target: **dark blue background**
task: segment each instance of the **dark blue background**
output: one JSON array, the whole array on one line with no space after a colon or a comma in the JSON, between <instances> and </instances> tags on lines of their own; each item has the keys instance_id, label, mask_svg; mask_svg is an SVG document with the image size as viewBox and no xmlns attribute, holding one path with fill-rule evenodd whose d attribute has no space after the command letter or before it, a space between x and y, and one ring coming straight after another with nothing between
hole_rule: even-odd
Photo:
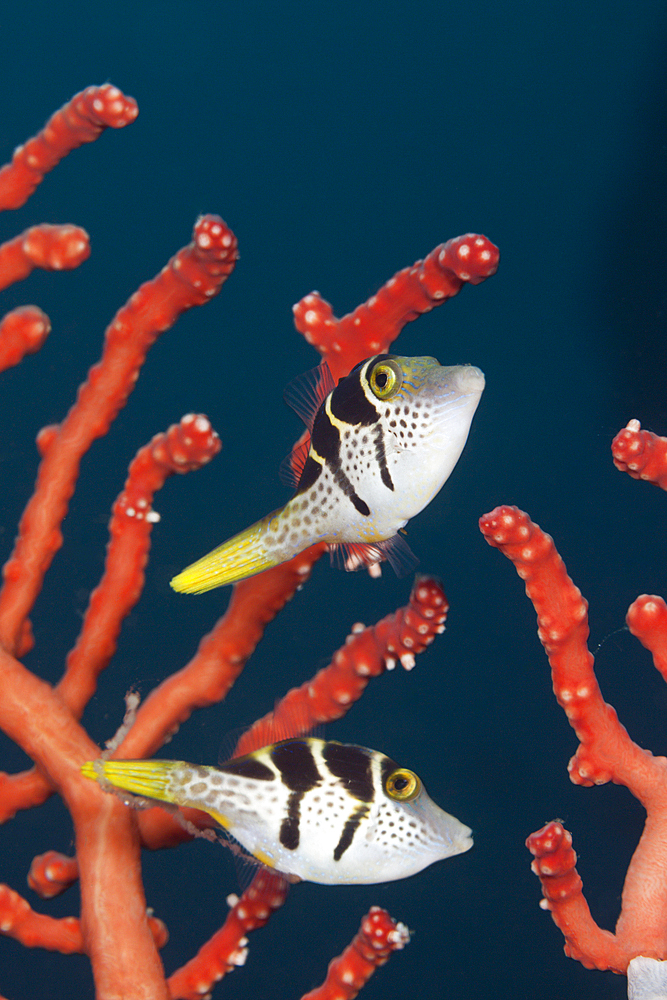
<instances>
[{"instance_id":1,"label":"dark blue background","mask_svg":"<svg viewBox=\"0 0 667 1000\"><path fill-rule=\"evenodd\" d=\"M638 743L667 752L665 690L647 655L622 628L626 607L639 592L665 592L667 497L615 471L608 450L612 438L631 416L666 434L664 287L665 173L665 11L663 2L418 4L225 2L91 5L72 0L65 6L40 2L0 14L1 161L75 91L108 79L139 100L139 121L69 156L24 208L0 220L4 239L34 222L76 222L91 232L93 257L75 273L35 276L3 295L4 308L34 300L51 315L54 330L41 353L3 376L0 400L0 554L5 559L35 473L34 432L64 415L116 308L184 242L199 211L220 212L239 236L241 261L218 300L185 316L155 347L135 392L109 436L91 449L65 526L66 546L57 557L34 613L37 644L29 666L55 681L102 566L109 508L135 449L190 409L207 412L224 440L223 454L203 472L170 482L155 502L160 513L144 595L127 622L119 650L85 718L96 740L110 737L122 717L124 690L135 684L145 691L184 663L228 602L224 590L194 599L175 596L166 583L175 570L287 498L276 469L300 428L280 399L285 382L318 362L314 351L293 331L290 306L316 287L341 316L441 241L470 230L486 233L503 251L498 275L406 328L396 347L403 354L434 354L444 363L472 362L486 371L487 386L464 457L443 492L410 527L410 541L425 570L443 577L452 606L448 630L411 672L384 676L328 736L381 749L421 773L434 799L475 828L475 850L402 883L358 888L300 885L267 929L252 936L248 964L214 991L215 997L296 998L322 980L328 961L350 940L369 905L379 903L414 929L414 940L366 987L365 1000L421 996L591 1000L625 996L625 979L584 969L563 956L561 936L538 906L540 890L523 843L526 835L557 815L572 829L589 903L601 925L613 928L626 866L642 829L643 810L625 789L572 787L565 766L577 743L554 699L531 607L513 570L478 534L477 517L500 502L518 503L555 536L572 575L591 602L592 641L602 688ZM269 709L280 694L322 666L356 621L373 622L406 601L411 581L336 573L323 560L307 587L276 620L226 703L192 718L165 753L215 763L225 734ZM169 972L189 957L223 920L226 895L238 886L229 853L202 842L145 858L148 900L172 931L163 959ZM0 991L10 998L91 996L92 985L84 958L54 956L0 939ZM0 878L21 891L33 853L71 847L71 823L58 800L19 816L3 832ZM75 891L47 905L25 891L38 910L75 913ZM5 770L23 765L6 740L0 744Z\"/></svg>"}]
</instances>

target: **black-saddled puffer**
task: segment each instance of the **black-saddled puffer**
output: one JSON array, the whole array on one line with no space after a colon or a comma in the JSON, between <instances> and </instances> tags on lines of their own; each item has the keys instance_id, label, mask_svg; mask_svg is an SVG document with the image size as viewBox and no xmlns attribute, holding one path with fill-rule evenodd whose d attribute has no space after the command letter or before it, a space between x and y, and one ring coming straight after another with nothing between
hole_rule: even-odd
<instances>
[{"instance_id":1,"label":"black-saddled puffer","mask_svg":"<svg viewBox=\"0 0 667 1000\"><path fill-rule=\"evenodd\" d=\"M434 498L450 475L462 451L485 384L483 372L471 365L443 367L432 357L410 358L381 354L362 362L335 386L327 365L322 365L289 384L285 398L304 419L311 439L294 452L286 467L296 492L290 501L190 565L170 582L178 592L199 593L244 579L285 561L317 542L326 542L346 570L376 564L386 558L400 575L413 568L417 561L399 531Z\"/></svg>"},{"instance_id":2,"label":"black-saddled puffer","mask_svg":"<svg viewBox=\"0 0 667 1000\"><path fill-rule=\"evenodd\" d=\"M151 799L205 811L259 862L293 879L329 884L356 884L385 882L411 876L437 861L467 851L472 846L471 829L438 807L428 796L418 776L375 750L312 738L287 739L215 767L165 760L87 762L81 769L86 776L105 785Z\"/></svg>"}]
</instances>

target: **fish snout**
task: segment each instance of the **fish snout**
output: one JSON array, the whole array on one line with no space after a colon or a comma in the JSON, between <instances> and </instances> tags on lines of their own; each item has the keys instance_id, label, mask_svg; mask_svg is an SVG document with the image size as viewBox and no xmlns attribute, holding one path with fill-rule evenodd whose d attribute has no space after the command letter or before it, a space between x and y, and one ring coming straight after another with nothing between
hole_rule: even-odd
<instances>
[{"instance_id":1,"label":"fish snout","mask_svg":"<svg viewBox=\"0 0 667 1000\"><path fill-rule=\"evenodd\" d=\"M485 377L483 372L475 366L467 364L466 365L456 366L450 369L454 386L461 394L482 393L485 387Z\"/></svg>"},{"instance_id":2,"label":"fish snout","mask_svg":"<svg viewBox=\"0 0 667 1000\"><path fill-rule=\"evenodd\" d=\"M485 377L482 371L475 366L468 364L452 366L439 366L431 372L428 382L427 394L433 398L448 403L456 400L467 399L477 405L485 386Z\"/></svg>"}]
</instances>

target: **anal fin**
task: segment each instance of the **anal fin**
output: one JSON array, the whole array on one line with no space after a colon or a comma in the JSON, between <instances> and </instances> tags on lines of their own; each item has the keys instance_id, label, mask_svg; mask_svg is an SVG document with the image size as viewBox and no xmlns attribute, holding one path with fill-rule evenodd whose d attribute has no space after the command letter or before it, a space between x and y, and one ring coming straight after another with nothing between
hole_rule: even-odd
<instances>
[{"instance_id":1,"label":"anal fin","mask_svg":"<svg viewBox=\"0 0 667 1000\"><path fill-rule=\"evenodd\" d=\"M362 568L367 568L375 575L380 575L379 564L386 559L399 578L407 575L415 569L419 562L407 543L402 536L397 534L389 539L367 543L337 543L329 545L331 564L347 571L355 571Z\"/></svg>"}]
</instances>

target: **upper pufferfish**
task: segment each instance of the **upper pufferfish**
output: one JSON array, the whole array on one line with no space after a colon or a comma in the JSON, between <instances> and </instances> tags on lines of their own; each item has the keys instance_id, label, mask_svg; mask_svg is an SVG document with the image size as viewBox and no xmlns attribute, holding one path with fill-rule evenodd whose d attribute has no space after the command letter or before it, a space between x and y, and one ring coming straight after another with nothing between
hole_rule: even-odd
<instances>
[{"instance_id":1,"label":"upper pufferfish","mask_svg":"<svg viewBox=\"0 0 667 1000\"><path fill-rule=\"evenodd\" d=\"M285 390L285 399L305 421L311 436L282 466L291 485L296 485L295 495L282 507L240 532L182 571L170 583L179 592L200 593L241 580L286 561L317 542L327 542L347 570L377 563L386 558L399 575L415 567L417 559L398 532L433 499L450 475L463 450L485 383L483 372L471 365L443 367L432 357L409 358L382 353L361 362L336 385L325 363L293 381Z\"/></svg>"}]
</instances>

